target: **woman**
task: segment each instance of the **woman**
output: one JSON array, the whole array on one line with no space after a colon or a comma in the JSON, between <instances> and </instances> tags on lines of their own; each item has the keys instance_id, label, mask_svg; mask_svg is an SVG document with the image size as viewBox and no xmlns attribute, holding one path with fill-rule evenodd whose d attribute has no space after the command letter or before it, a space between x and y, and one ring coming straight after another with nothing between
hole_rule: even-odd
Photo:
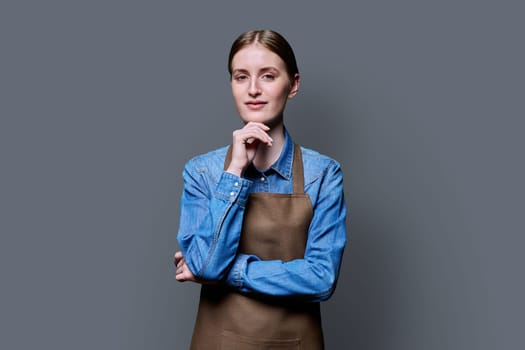
<instances>
[{"instance_id":1,"label":"woman","mask_svg":"<svg viewBox=\"0 0 525 350\"><path fill-rule=\"evenodd\" d=\"M234 131L231 145L194 158L187 163L183 172L184 186L181 202L181 214L178 240L182 251L175 254L176 276L177 281L192 281L202 284L199 308L191 345L191 349L323 349L319 302L331 297L335 288L346 239L345 219L346 215L341 168L337 162L312 150L295 145L284 125L283 114L287 101L298 93L300 77L292 48L280 34L269 30L245 32L237 38L231 48L228 65L234 102L244 126Z\"/></svg>"}]
</instances>

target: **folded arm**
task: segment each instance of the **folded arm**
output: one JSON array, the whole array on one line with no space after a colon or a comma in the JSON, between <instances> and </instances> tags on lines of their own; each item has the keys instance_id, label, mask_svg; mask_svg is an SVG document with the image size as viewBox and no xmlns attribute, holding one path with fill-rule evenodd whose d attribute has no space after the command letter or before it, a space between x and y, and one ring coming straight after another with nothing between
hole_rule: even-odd
<instances>
[{"instance_id":1,"label":"folded arm","mask_svg":"<svg viewBox=\"0 0 525 350\"><path fill-rule=\"evenodd\" d=\"M334 291L339 273L344 248L346 244L346 208L343 191L343 179L340 167L335 161L328 169L318 189L317 199L314 204L314 214L310 226L304 258L285 262L278 260L264 261L253 255L238 254L227 278L226 283L242 292L263 294L275 296L292 296L311 301L322 301L328 299Z\"/></svg>"},{"instance_id":2,"label":"folded arm","mask_svg":"<svg viewBox=\"0 0 525 350\"><path fill-rule=\"evenodd\" d=\"M183 171L184 187L181 199L181 211L178 238L184 260L191 273L198 279L213 281L221 280L225 278L235 258L242 225L242 220L251 182L229 173L223 172L215 188L208 188L205 177L208 170L205 166L196 164L190 160Z\"/></svg>"}]
</instances>

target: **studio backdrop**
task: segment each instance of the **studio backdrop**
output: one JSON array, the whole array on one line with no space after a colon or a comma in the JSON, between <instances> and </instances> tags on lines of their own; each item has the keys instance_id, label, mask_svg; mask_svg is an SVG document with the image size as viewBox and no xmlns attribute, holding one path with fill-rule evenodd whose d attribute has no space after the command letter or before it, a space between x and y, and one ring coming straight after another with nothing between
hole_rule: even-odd
<instances>
[{"instance_id":1,"label":"studio backdrop","mask_svg":"<svg viewBox=\"0 0 525 350\"><path fill-rule=\"evenodd\" d=\"M172 258L178 247L176 239L183 166L192 156L230 143L232 130L242 126L233 104L226 64L231 42L248 29L270 28L282 33L295 49L302 79L299 94L288 105L284 116L287 128L298 143L331 156L342 163L348 207L348 244L334 297L321 305L327 349L523 349L524 280L522 268L524 179L523 150L524 84L523 5L516 1L308 1L226 2L110 1L4 1L0 6L0 180L1 244L0 349L35 349L188 349L198 301L199 285L175 282Z\"/></svg>"}]
</instances>

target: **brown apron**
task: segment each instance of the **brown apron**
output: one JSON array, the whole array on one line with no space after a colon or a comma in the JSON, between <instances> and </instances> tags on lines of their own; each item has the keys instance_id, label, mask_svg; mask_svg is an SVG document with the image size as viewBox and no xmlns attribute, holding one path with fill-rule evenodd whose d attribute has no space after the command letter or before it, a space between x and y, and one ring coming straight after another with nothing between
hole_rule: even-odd
<instances>
[{"instance_id":1,"label":"brown apron","mask_svg":"<svg viewBox=\"0 0 525 350\"><path fill-rule=\"evenodd\" d=\"M303 302L291 298L273 298L257 294L241 294L223 285L204 284L201 289L200 303L190 349L197 350L261 350L265 349L294 350L320 350L324 348L319 303ZM299 146L295 145L293 163L293 194L263 193L250 193L245 211L241 236L238 252L255 255L264 260L280 260L287 261L304 258L308 229L313 213L311 202L308 195L304 193L303 163ZM231 148L225 160L225 169L231 160Z\"/></svg>"}]
</instances>

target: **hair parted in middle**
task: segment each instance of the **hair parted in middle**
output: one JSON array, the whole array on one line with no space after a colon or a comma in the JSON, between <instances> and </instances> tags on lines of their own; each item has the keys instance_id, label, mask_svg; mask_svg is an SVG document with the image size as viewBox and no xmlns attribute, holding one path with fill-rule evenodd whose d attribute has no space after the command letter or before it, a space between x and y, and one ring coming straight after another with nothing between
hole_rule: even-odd
<instances>
[{"instance_id":1,"label":"hair parted in middle","mask_svg":"<svg viewBox=\"0 0 525 350\"><path fill-rule=\"evenodd\" d=\"M284 62L287 70L287 74L292 82L296 74L299 74L297 64L293 50L291 46L285 38L280 34L272 30L251 30L240 35L233 43L230 50L228 61L228 69L231 79L232 71L232 61L235 54L243 48L252 44L257 43L261 44L263 46L279 56Z\"/></svg>"}]
</instances>

